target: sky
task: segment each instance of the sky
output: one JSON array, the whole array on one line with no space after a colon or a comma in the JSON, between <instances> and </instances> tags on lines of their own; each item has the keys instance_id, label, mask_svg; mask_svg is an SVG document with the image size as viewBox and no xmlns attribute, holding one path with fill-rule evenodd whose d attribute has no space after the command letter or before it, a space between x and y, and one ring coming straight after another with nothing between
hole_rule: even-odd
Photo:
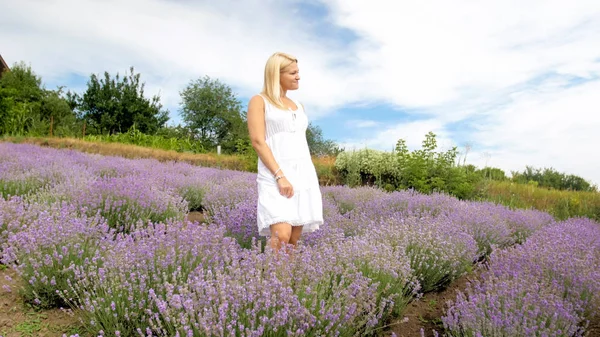
<instances>
[{"instance_id":1,"label":"sky","mask_svg":"<svg viewBox=\"0 0 600 337\"><path fill-rule=\"evenodd\" d=\"M91 74L124 74L132 65L146 84L146 96L159 94L163 105L170 110L171 124L182 122L179 113L180 92L192 81L207 75L230 86L245 106L250 98L261 90L265 61L275 51L291 53L298 58L301 77L299 90L288 95L302 102L311 121L322 129L325 138L334 140L349 150L365 148L390 151L399 139L405 139L410 149L418 149L429 131L435 132L440 152L456 146L469 164L502 168L509 176L511 171L523 171L527 165L577 175L600 186L600 159L597 148L600 144L600 1L594 0L492 0L488 1L456 0L387 1L379 0L222 0L218 1L198 0L0 0L0 53L9 65L23 61L42 77L44 85L51 90L62 84L72 91L83 92Z\"/></svg>"}]
</instances>

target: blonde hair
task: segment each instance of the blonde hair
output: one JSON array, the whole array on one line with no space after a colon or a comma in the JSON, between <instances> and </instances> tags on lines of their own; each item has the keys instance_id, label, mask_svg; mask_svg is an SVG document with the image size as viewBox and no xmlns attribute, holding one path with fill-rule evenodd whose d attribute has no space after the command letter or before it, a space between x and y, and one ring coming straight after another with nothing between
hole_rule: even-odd
<instances>
[{"instance_id":1,"label":"blonde hair","mask_svg":"<svg viewBox=\"0 0 600 337\"><path fill-rule=\"evenodd\" d=\"M292 55L280 52L277 52L270 56L265 65L263 88L261 94L274 105L283 109L287 109L281 99L281 95L280 74L283 69L295 62L298 62L296 58Z\"/></svg>"}]
</instances>

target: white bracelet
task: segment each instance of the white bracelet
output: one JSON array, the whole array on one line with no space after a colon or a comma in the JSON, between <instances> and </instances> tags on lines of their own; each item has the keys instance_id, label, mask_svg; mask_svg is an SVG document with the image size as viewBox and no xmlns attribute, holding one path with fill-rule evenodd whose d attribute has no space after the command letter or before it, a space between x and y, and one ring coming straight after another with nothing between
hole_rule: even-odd
<instances>
[{"instance_id":1,"label":"white bracelet","mask_svg":"<svg viewBox=\"0 0 600 337\"><path fill-rule=\"evenodd\" d=\"M277 176L275 177L275 181L277 181L285 176L283 175L279 176Z\"/></svg>"},{"instance_id":2,"label":"white bracelet","mask_svg":"<svg viewBox=\"0 0 600 337\"><path fill-rule=\"evenodd\" d=\"M276 172L275 171L274 175L276 178L277 174L281 169L282 168L278 168Z\"/></svg>"}]
</instances>

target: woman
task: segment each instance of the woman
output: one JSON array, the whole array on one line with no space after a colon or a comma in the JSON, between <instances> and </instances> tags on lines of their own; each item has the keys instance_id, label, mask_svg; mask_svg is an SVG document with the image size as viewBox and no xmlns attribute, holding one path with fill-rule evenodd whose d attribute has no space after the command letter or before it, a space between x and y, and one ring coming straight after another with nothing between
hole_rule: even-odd
<instances>
[{"instance_id":1,"label":"woman","mask_svg":"<svg viewBox=\"0 0 600 337\"><path fill-rule=\"evenodd\" d=\"M303 106L297 101L288 97L288 91L298 90L300 77L297 59L289 54L275 53L267 61L264 73L264 83L262 92L249 100L247 119L250 138L258 157L258 171L257 180L258 188L257 221L259 235L271 237L269 246L278 251L283 244L290 244L295 247L302 234L318 230L323 221L322 197L315 168L312 162L306 138L308 119Z\"/></svg>"}]
</instances>

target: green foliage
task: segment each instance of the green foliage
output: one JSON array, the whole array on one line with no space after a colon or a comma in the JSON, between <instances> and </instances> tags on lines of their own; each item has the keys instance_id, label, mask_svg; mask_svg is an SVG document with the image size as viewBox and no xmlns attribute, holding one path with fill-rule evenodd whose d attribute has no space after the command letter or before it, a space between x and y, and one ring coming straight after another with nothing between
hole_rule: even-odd
<instances>
[{"instance_id":1,"label":"green foliage","mask_svg":"<svg viewBox=\"0 0 600 337\"><path fill-rule=\"evenodd\" d=\"M467 168L456 165L457 149L453 148L445 152L436 152L437 145L434 134L430 132L426 136L421 149L410 152L403 138L398 141L394 152L386 152L367 149L350 152L343 152L338 155L335 165L337 169L344 177L347 183L351 186L362 184L373 184L388 190L413 189L423 193L442 192L447 192L465 200L472 197L475 191L472 182L478 180L480 175Z\"/></svg>"},{"instance_id":2,"label":"green foliage","mask_svg":"<svg viewBox=\"0 0 600 337\"><path fill-rule=\"evenodd\" d=\"M82 126L82 122L78 120L73 110L69 104L63 91L64 87L60 87L55 91L48 91L41 103L40 114L41 120L45 122L52 121L52 125L53 131L51 135L61 137L71 137L76 136L81 132ZM47 135L50 133L47 132L42 135Z\"/></svg>"},{"instance_id":3,"label":"green foliage","mask_svg":"<svg viewBox=\"0 0 600 337\"><path fill-rule=\"evenodd\" d=\"M180 113L187 126L207 149L215 150L219 144L224 153L235 153L239 138L243 140L249 138L245 120L245 115L242 110L240 101L236 98L230 87L223 83L205 76L189 83L185 89L180 92L182 101Z\"/></svg>"},{"instance_id":4,"label":"green foliage","mask_svg":"<svg viewBox=\"0 0 600 337\"><path fill-rule=\"evenodd\" d=\"M0 197L7 199L11 196L25 196L35 192L47 185L47 181L38 177L23 177L25 178L12 180L10 179L0 179Z\"/></svg>"},{"instance_id":5,"label":"green foliage","mask_svg":"<svg viewBox=\"0 0 600 337\"><path fill-rule=\"evenodd\" d=\"M41 101L44 95L44 91L41 86L41 79L28 66L22 62L14 65L11 71L5 72L0 80L0 131L4 134L16 136L25 135L31 124L35 115L39 115Z\"/></svg>"},{"instance_id":6,"label":"green foliage","mask_svg":"<svg viewBox=\"0 0 600 337\"><path fill-rule=\"evenodd\" d=\"M189 139L193 138L193 133L190 129L179 124L180 125L174 126L170 126L168 125L161 128L156 132L155 136L160 136L166 138Z\"/></svg>"},{"instance_id":7,"label":"green foliage","mask_svg":"<svg viewBox=\"0 0 600 337\"><path fill-rule=\"evenodd\" d=\"M0 80L0 87L11 90L14 90L11 95L16 102L40 102L44 95L44 90L42 86L42 82L40 77L34 73L30 66L27 66L24 62L20 62L14 64L10 71L4 73Z\"/></svg>"},{"instance_id":8,"label":"green foliage","mask_svg":"<svg viewBox=\"0 0 600 337\"><path fill-rule=\"evenodd\" d=\"M150 100L144 97L145 83L140 83L140 73L135 74L132 66L129 73L122 77L118 73L113 79L108 72L104 72L104 78L100 78L95 74L91 74L87 89L82 96L70 92L67 99L69 105L76 107L80 116L86 121L88 127L86 133L93 134L112 134L125 132L135 125L142 133L153 134L168 121L168 111L163 109L159 96L155 95Z\"/></svg>"},{"instance_id":9,"label":"green foliage","mask_svg":"<svg viewBox=\"0 0 600 337\"><path fill-rule=\"evenodd\" d=\"M64 136L73 136L79 128L73 111L64 97L61 88L54 90L47 90L43 87L41 78L32 71L31 67L22 62L14 65L10 71L4 73L0 81L0 134L19 136L29 135L36 136L48 136L52 122L53 135Z\"/></svg>"},{"instance_id":10,"label":"green foliage","mask_svg":"<svg viewBox=\"0 0 600 337\"><path fill-rule=\"evenodd\" d=\"M242 157L244 161L245 165L244 171L255 172L257 171L258 161L258 156L252 146L249 138L242 138L237 140L235 146L235 150L236 154Z\"/></svg>"},{"instance_id":11,"label":"green foliage","mask_svg":"<svg viewBox=\"0 0 600 337\"><path fill-rule=\"evenodd\" d=\"M143 133L134 126L125 133L120 133L108 135L90 135L83 138L88 141L97 141L115 143L129 144L146 147L165 150L170 150L179 152L204 153L205 151L201 143L190 138L177 138L160 135L148 135ZM169 130L164 133L170 132Z\"/></svg>"},{"instance_id":12,"label":"green foliage","mask_svg":"<svg viewBox=\"0 0 600 337\"><path fill-rule=\"evenodd\" d=\"M476 169L474 172L481 176L482 178L486 178L492 180L499 181L503 181L508 179L504 171L498 168L488 167L486 167L482 169Z\"/></svg>"},{"instance_id":13,"label":"green foliage","mask_svg":"<svg viewBox=\"0 0 600 337\"><path fill-rule=\"evenodd\" d=\"M534 183L536 186L550 188L561 190L568 190L594 192L597 191L597 187L592 185L584 179L575 175L568 175L564 173L561 173L552 168L537 169L527 165L526 168L523 172L512 172L512 180L515 182L525 184Z\"/></svg>"},{"instance_id":14,"label":"green foliage","mask_svg":"<svg viewBox=\"0 0 600 337\"><path fill-rule=\"evenodd\" d=\"M307 141L311 155L316 156L337 156L344 149L339 148L337 144L332 140L324 139L321 128L311 122L310 122L307 129L306 135Z\"/></svg>"}]
</instances>

